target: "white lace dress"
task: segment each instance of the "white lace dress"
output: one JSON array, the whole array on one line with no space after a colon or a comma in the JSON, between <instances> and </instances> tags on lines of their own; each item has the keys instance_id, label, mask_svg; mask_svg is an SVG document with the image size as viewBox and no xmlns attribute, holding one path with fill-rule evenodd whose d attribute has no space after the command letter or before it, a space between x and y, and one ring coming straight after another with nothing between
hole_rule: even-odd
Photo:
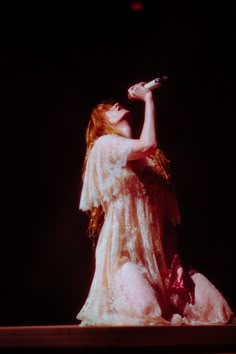
<instances>
[{"instance_id":1,"label":"white lace dress","mask_svg":"<svg viewBox=\"0 0 236 354\"><path fill-rule=\"evenodd\" d=\"M165 281L169 269L164 246L164 234L163 223L164 217L169 219L174 225L178 220L179 216L174 197L164 204L168 196L157 180L153 184L153 179L148 172L148 159L138 162L127 162L127 156L132 147L133 140L115 135L106 135L97 139L89 154L84 179L80 202L80 209L84 211L101 205L105 213L105 219L96 248L96 259L95 270L88 296L82 308L76 316L82 326L137 326L179 324L183 323L192 324L227 323L232 313L231 309L222 295L202 274L195 272L191 277L194 283L194 300L191 304L187 302L176 316L170 305L169 293L166 288Z\"/></svg>"}]
</instances>

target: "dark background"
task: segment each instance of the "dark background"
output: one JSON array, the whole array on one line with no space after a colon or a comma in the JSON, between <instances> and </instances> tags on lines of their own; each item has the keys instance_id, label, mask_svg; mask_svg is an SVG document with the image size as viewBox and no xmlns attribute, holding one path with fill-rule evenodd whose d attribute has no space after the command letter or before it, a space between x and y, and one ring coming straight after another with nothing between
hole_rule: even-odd
<instances>
[{"instance_id":1,"label":"dark background","mask_svg":"<svg viewBox=\"0 0 236 354\"><path fill-rule=\"evenodd\" d=\"M87 295L93 272L93 256L91 244L86 234L87 217L77 209L81 187L81 171L85 148L84 134L92 107L103 99L114 98L131 109L136 121L135 127L138 134L142 117L142 105L137 102L128 102L127 97L127 88L138 81L148 81L163 75L169 76L166 85L154 91L156 101L160 144L171 161L171 168L182 215L182 224L179 234L180 250L185 261L205 274L225 296L235 312L236 307L235 278L235 215L234 146L233 109L234 33L235 13L231 2L217 3L185 2L143 1L143 11L132 10L132 1L95 2L71 6L63 4L50 8L37 5L14 5L2 9L1 34L1 103L2 178L2 200L0 325L49 324L77 323L75 317Z\"/></svg>"}]
</instances>

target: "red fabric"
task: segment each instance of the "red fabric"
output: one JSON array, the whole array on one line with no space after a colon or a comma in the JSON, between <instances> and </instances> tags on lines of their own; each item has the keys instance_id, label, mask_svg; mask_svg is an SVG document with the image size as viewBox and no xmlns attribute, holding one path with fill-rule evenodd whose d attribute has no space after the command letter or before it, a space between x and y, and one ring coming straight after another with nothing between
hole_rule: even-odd
<instances>
[{"instance_id":1,"label":"red fabric","mask_svg":"<svg viewBox=\"0 0 236 354\"><path fill-rule=\"evenodd\" d=\"M175 254L173 258L169 272L166 278L165 283L169 297L171 307L173 311L177 313L182 314L185 307L187 303L194 303L194 283L191 278L188 270L185 269L182 263L178 254Z\"/></svg>"}]
</instances>

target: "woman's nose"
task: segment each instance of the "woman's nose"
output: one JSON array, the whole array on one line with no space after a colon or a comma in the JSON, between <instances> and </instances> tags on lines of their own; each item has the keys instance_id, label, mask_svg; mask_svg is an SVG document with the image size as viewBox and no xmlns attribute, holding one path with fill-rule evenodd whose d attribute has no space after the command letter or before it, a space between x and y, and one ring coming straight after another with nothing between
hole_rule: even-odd
<instances>
[{"instance_id":1,"label":"woman's nose","mask_svg":"<svg viewBox=\"0 0 236 354\"><path fill-rule=\"evenodd\" d=\"M117 101L114 105L114 108L118 108L119 107L119 103Z\"/></svg>"}]
</instances>

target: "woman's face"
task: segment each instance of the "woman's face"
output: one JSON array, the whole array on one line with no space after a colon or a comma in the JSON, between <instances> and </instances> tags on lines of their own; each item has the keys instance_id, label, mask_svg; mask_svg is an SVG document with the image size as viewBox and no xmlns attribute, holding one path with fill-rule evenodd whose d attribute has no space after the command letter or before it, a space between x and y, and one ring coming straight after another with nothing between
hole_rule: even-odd
<instances>
[{"instance_id":1,"label":"woman's face","mask_svg":"<svg viewBox=\"0 0 236 354\"><path fill-rule=\"evenodd\" d=\"M131 116L130 111L126 109L118 103L115 103L105 114L107 119L109 123L119 130L126 136L130 136L131 134L131 129L130 125L131 121Z\"/></svg>"}]
</instances>

